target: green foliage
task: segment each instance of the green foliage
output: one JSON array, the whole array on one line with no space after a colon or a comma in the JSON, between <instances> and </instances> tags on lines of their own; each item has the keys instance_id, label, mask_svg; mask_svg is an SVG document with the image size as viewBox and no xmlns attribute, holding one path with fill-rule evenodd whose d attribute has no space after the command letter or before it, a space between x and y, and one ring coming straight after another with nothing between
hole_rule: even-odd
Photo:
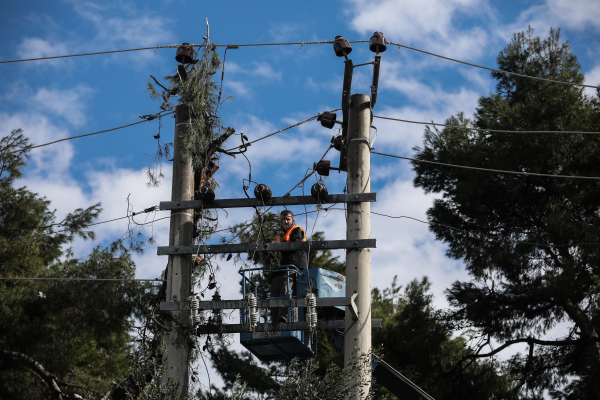
<instances>
[{"instance_id":1,"label":"green foliage","mask_svg":"<svg viewBox=\"0 0 600 400\"><path fill-rule=\"evenodd\" d=\"M184 136L182 145L184 150L183 157L185 161L191 159L196 172L208 167L211 158L210 149L218 149L234 133L233 129L222 125L218 109L222 102L218 87L212 78L221 65L220 59L216 51L212 50L209 42L205 47L199 49L196 55L201 54L197 64L190 64L185 67L188 78L183 83L178 74L164 77L169 83L169 88L163 87L160 93L150 81L146 85L151 99L162 100L160 107L162 111L175 111L174 100L189 107L189 119L188 134ZM154 165L149 170L150 184L155 185L161 180ZM159 150L155 158L159 160L166 154L165 149L159 145ZM227 96L224 100L231 98Z\"/></svg>"},{"instance_id":2,"label":"green foliage","mask_svg":"<svg viewBox=\"0 0 600 400\"><path fill-rule=\"evenodd\" d=\"M328 367L324 375L318 375L319 364L313 359L301 361L295 358L289 362L285 371L280 375L281 381L277 382L265 375L272 383L266 391L258 392L259 398L271 400L347 400L354 399L357 393L365 389L360 377L361 371L370 366L370 355L364 355L353 360L348 366L341 368L333 364ZM232 375L229 370L227 374L228 384L222 391L212 386L211 391L200 391L197 396L202 400L243 400L257 397L247 397L255 390L251 386L257 382L243 380L242 374ZM254 371L247 371L255 378L260 378ZM372 392L367 393L367 399L375 398ZM385 396L377 398L384 400Z\"/></svg>"},{"instance_id":3,"label":"green foliage","mask_svg":"<svg viewBox=\"0 0 600 400\"><path fill-rule=\"evenodd\" d=\"M222 343L212 358L214 367L222 378L225 384L222 388L211 387L210 393L201 392L200 395L211 399L226 398L227 391L233 391L240 382L244 382L244 392L246 396L253 395L273 396L279 388L281 384L274 378L282 373L277 362L269 365L261 366L252 354L246 351L239 353L230 351L224 343Z\"/></svg>"},{"instance_id":4,"label":"green foliage","mask_svg":"<svg viewBox=\"0 0 600 400\"><path fill-rule=\"evenodd\" d=\"M465 366L460 362L472 353L466 346L466 340L463 336L452 337L452 329L441 317L441 313L433 308L432 303L433 298L429 292L431 284L427 278L411 281L401 294L401 287L396 285L396 276L390 287L383 290L373 289L372 300L372 316L383 320L383 329L373 330L373 346L381 348L385 361L437 400L464 398L491 399L516 399L509 375L504 375L495 362L473 362Z\"/></svg>"},{"instance_id":5,"label":"green foliage","mask_svg":"<svg viewBox=\"0 0 600 400\"><path fill-rule=\"evenodd\" d=\"M476 329L483 342L472 349L481 352L491 337L501 343L529 343L528 355L515 355L505 365L515 377L523 398L540 398L547 388L555 398L600 398L600 346L597 340L600 328L599 306L600 224L600 186L597 181L520 176L467 170L412 162L417 175L414 183L426 191L444 194L427 212L435 237L448 243L448 256L463 260L472 277L472 282L455 282L447 293L456 312L451 316L459 324ZM600 176L600 165L597 161L600 136L578 134L504 134L446 128L440 131L427 128L422 148L416 148L416 159L506 170L567 175ZM540 81L493 72L492 76L497 80L497 92L481 99L472 121L460 114L447 120L446 124L499 130L549 130L600 131L600 104L598 99L587 97L579 87ZM560 31L551 30L548 38L533 37L533 29L517 34L498 56L498 67L503 70L561 81L583 83L584 76L568 43L560 40ZM559 323L568 326L568 332L558 341L543 336ZM539 338L547 339L543 346L531 340ZM481 236L467 231L496 236L502 239ZM448 229L444 224L464 231Z\"/></svg>"},{"instance_id":6,"label":"green foliage","mask_svg":"<svg viewBox=\"0 0 600 400\"><path fill-rule=\"evenodd\" d=\"M298 360L292 360L290 367L283 383L275 398L279 400L319 400L323 399L334 400L346 400L353 399L359 393L364 393L365 389L361 376L362 371L370 369L370 361L371 357L370 354L355 358L348 366L341 368L332 363L328 368L324 376L317 375L318 365L316 361L311 359L301 364ZM372 393L368 392L366 398L372 399Z\"/></svg>"},{"instance_id":7,"label":"green foliage","mask_svg":"<svg viewBox=\"0 0 600 400\"><path fill-rule=\"evenodd\" d=\"M59 386L65 395L79 394L91 399L107 393L112 380L127 370L130 341L131 318L141 316L143 299L148 287L134 282L42 281L0 280L0 376L0 398L38 399L58 394L43 380L44 370L61 382ZM25 153L7 154L16 150L29 148L28 140L17 130L0 141L0 162L2 174L0 184L0 277L84 278L134 278L135 266L128 254L116 256L108 251L96 247L85 260L75 260L65 247L76 238L93 239L95 235L86 229L100 213L100 204L71 212L62 222L55 222L55 213L49 209L49 201L26 189L13 187L25 164ZM37 369L29 360L37 363L42 369Z\"/></svg>"}]
</instances>

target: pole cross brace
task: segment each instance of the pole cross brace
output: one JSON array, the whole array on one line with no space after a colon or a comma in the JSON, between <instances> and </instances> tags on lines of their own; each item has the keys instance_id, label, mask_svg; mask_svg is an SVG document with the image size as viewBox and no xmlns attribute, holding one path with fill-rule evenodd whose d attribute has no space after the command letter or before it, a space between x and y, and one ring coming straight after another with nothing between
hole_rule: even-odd
<instances>
[{"instance_id":1,"label":"pole cross brace","mask_svg":"<svg viewBox=\"0 0 600 400\"><path fill-rule=\"evenodd\" d=\"M332 297L316 298L316 307L349 306L354 319L357 319L355 299L358 294L354 293L351 297ZM274 308L307 307L305 298L292 298L290 299L258 299L258 308ZM199 310L243 309L247 308L247 300L199 301ZM189 302L160 302L160 311L180 311L189 309Z\"/></svg>"},{"instance_id":2,"label":"pole cross brace","mask_svg":"<svg viewBox=\"0 0 600 400\"><path fill-rule=\"evenodd\" d=\"M160 202L160 210L197 209L234 208L251 207L274 206L310 205L325 204L363 202L376 202L376 193L356 193L354 194L329 194L326 199L319 202L315 201L311 196L296 196L274 197L267 201L249 198L225 199L217 199L210 203L199 200L181 201L168 201Z\"/></svg>"},{"instance_id":3,"label":"pole cross brace","mask_svg":"<svg viewBox=\"0 0 600 400\"><path fill-rule=\"evenodd\" d=\"M289 322L287 323L281 322L279 323L260 323L256 325L255 332L265 332L265 337L269 334L273 335L277 335L282 331L308 331L310 326L305 322ZM221 325L201 325L196 328L196 332L199 334L224 333L243 333L248 332L248 324L223 324ZM345 320L324 320L322 321L318 321L316 327L317 330L324 330L345 329ZM382 328L382 319L371 319L371 328Z\"/></svg>"},{"instance_id":4,"label":"pole cross brace","mask_svg":"<svg viewBox=\"0 0 600 400\"><path fill-rule=\"evenodd\" d=\"M217 244L215 245L207 244L191 246L162 246L157 248L157 255L204 254L229 253L240 253L256 251L262 252L281 251L314 250L351 249L376 248L376 239L356 239L354 240L340 240L318 241L296 242L281 242L263 243Z\"/></svg>"}]
</instances>

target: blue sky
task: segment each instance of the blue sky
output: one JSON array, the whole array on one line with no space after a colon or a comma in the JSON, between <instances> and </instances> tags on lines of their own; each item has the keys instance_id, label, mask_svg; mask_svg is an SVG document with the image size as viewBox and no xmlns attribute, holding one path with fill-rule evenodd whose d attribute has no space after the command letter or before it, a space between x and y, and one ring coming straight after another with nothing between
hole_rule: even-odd
<instances>
[{"instance_id":1,"label":"blue sky","mask_svg":"<svg viewBox=\"0 0 600 400\"><path fill-rule=\"evenodd\" d=\"M481 65L495 67L495 57L513 35L531 25L538 35L546 36L550 27L562 28L562 38L570 40L589 84L600 84L600 2L593 0L493 1L479 0L342 1L320 2L199 2L173 0L136 2L34 1L4 2L0 6L0 60L6 60L132 48L190 42L201 43L209 19L211 41L221 44L332 40L338 33L351 40L369 39L374 30L382 31L388 40ZM19 127L37 144L140 121L138 116L159 111L157 102L151 100L144 87L151 74L160 79L176 69L175 48L126 53L0 65L0 126L4 135ZM145 173L156 147L157 120L125 129L33 150L22 184L51 200L59 218L73 209L103 202L102 221L126 215L128 194L136 212L170 198L170 163L162 165L167 178L160 188L147 188ZM228 51L223 91L235 99L222 108L223 123L254 139L340 105L344 62L335 56L331 45L246 47ZM460 111L472 116L479 97L494 91L494 83L486 71L390 46L382 56L379 97L374 114L412 120L441 122ZM434 240L426 225L404 219L391 220L373 215L371 236L379 240L372 259L373 286L386 287L397 274L401 285L427 274L432 280L437 304L445 305L443 292L455 279L467 279L462 262L445 258L445 245ZM254 180L268 184L278 196L288 191L324 152L333 133L313 121L258 143L248 150ZM379 194L372 211L423 219L434 197L412 187L413 172L406 161L372 157L372 190ZM374 147L379 150L408 157L422 141L423 126L375 120L379 135ZM219 198L243 197L242 178L247 177L247 162L241 158L223 158L216 177L220 184ZM126 220L97 226L98 242L75 242L73 247L77 257L84 257L95 244L105 244L120 237L127 228ZM166 265L166 258L157 256L151 245L144 256L135 256L139 277L156 277ZM328 240L345 238L343 213L334 211L318 220L314 231L324 231ZM225 298L237 297L235 266L223 262L220 277ZM353 92L368 93L371 73L368 66L355 71ZM251 217L251 210L233 210L220 218L223 228ZM371 61L373 55L365 44L354 44L351 56L355 64ZM168 244L168 219L154 223L153 234L159 246ZM331 193L341 193L346 176L333 174L326 182ZM162 138L171 142L175 120L169 117L162 119ZM339 156L332 151L328 157L337 166ZM309 232L315 220L308 218Z\"/></svg>"},{"instance_id":2,"label":"blue sky","mask_svg":"<svg viewBox=\"0 0 600 400\"><path fill-rule=\"evenodd\" d=\"M564 38L570 40L590 84L600 83L600 62L597 58L600 3L593 1L517 1L497 3L480 0L442 1L384 1L373 4L358 1L308 2L295 6L285 4L231 2L225 7L215 2L157 1L138 3L64 1L60 2L29 1L5 3L0 7L1 60L6 60L202 41L209 20L211 41L221 44L330 40L340 33L350 40L369 39L375 29L382 31L389 40L478 64L494 67L496 55L515 33L531 24L539 35L546 35L549 27L562 27ZM136 52L0 65L0 121L4 134L20 126L35 144L137 122L140 115L158 112L158 103L149 99L144 86L150 74L160 78L176 69L175 48ZM23 184L51 200L59 218L70 210L101 202L104 209L100 221L125 215L128 194L136 211L170 199L170 164L163 165L167 180L160 188L146 188L145 172L156 147L157 120L125 129L33 150ZM246 134L251 140L340 105L343 64L329 45L248 47L228 51L223 91L235 99L221 108L224 123ZM383 55L380 88L375 114L414 120L439 122L460 111L472 116L478 98L494 91L494 83L486 71L390 46ZM444 257L445 245L434 241L426 226L409 220L387 220L373 215L372 237L378 238L378 249L373 252L373 284L384 287L397 273L402 283L426 273L432 278L437 299L443 303L443 291L454 279L466 277L461 263ZM334 130L324 129L316 120L256 144L247 153L252 163L254 180L271 185L276 195L285 193L323 153ZM392 215L405 215L422 219L433 198L412 187L413 174L407 162L372 157L373 191L377 191L379 200L372 210ZM379 133L375 148L392 154L409 155L421 142L423 126L375 120ZM219 198L243 197L241 178L247 176L247 161L226 157L216 176L221 186ZM137 256L139 276L155 277L167 262L150 246L144 256ZM315 228L332 240L345 237L342 215L333 211L325 218L320 218ZM99 245L120 237L127 227L126 220L98 226ZM356 69L352 91L368 93L371 73L369 66ZM356 43L351 54L355 64L372 60L367 44ZM252 210L236 210L221 218L224 227L250 217ZM154 224L154 235L158 245L166 244L168 224L165 219ZM331 192L340 193L346 177L334 173L326 182ZM162 120L162 139L172 141L174 121L169 116ZM83 257L94 243L74 243L75 255ZM337 166L339 156L332 151L328 157ZM311 231L315 220L307 220Z\"/></svg>"}]
</instances>

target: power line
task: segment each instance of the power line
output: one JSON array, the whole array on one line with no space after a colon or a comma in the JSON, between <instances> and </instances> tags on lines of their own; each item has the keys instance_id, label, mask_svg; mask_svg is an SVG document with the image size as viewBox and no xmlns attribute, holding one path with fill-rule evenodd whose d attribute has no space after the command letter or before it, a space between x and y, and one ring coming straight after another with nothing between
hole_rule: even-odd
<instances>
[{"instance_id":1,"label":"power line","mask_svg":"<svg viewBox=\"0 0 600 400\"><path fill-rule=\"evenodd\" d=\"M167 48L176 48L182 46L182 44L175 44L171 45L165 45L128 49L98 52L66 55L43 57L27 59L18 59L14 60L0 61L0 64L33 61L53 59L76 57L106 54L127 52ZM322 44L331 44L335 42L330 40L328 41L315 41L293 42L269 43L243 44L212 44L213 47L224 47L232 49L243 47L268 46L291 45L300 45L302 49L303 45ZM206 46L206 42L201 44L188 44L188 46L197 47ZM368 40L358 40L356 41L350 41L350 43L369 42Z\"/></svg>"},{"instance_id":2,"label":"power line","mask_svg":"<svg viewBox=\"0 0 600 400\"><path fill-rule=\"evenodd\" d=\"M467 130L472 130L486 132L509 133L527 133L560 134L587 134L596 135L600 134L600 132L576 131L524 131L502 130L498 130L478 128L461 126L441 124L437 123L429 122L414 121L395 118L379 116L374 116L374 118L417 124L439 126Z\"/></svg>"},{"instance_id":3,"label":"power line","mask_svg":"<svg viewBox=\"0 0 600 400\"><path fill-rule=\"evenodd\" d=\"M142 281L163 282L167 281L158 278L152 279L134 279L116 278L112 279L104 278L33 278L11 277L0 277L0 280L33 280L56 281Z\"/></svg>"},{"instance_id":4,"label":"power line","mask_svg":"<svg viewBox=\"0 0 600 400\"><path fill-rule=\"evenodd\" d=\"M243 47L266 46L292 45L300 45L302 49L302 45L325 44L332 44L335 42L332 40L326 40L324 41L314 41L292 42L266 43L246 44L227 44L219 45L215 44L214 47L225 47L230 48ZM358 43L369 42L369 40L356 40L348 42L352 43Z\"/></svg>"},{"instance_id":5,"label":"power line","mask_svg":"<svg viewBox=\"0 0 600 400\"><path fill-rule=\"evenodd\" d=\"M600 180L600 177L577 176L569 175L560 175L546 174L523 172L492 169L475 167L445 163L423 160L382 153L372 151L373 154L412 161L432 164L451 167L482 171L503 173L520 175L527 176L538 176L556 178L577 179Z\"/></svg>"},{"instance_id":6,"label":"power line","mask_svg":"<svg viewBox=\"0 0 600 400\"><path fill-rule=\"evenodd\" d=\"M599 86L595 86L555 80L526 75L521 74L487 67L459 60L429 52L389 41L388 40L388 44L394 45L398 47L399 49L403 47L411 50L434 56L440 58L459 63L479 68L488 70L531 79L550 82L569 85L574 86L585 87L597 89Z\"/></svg>"},{"instance_id":7,"label":"power line","mask_svg":"<svg viewBox=\"0 0 600 400\"><path fill-rule=\"evenodd\" d=\"M415 48L390 41L387 41L388 44L394 45L399 48L404 48L430 55L440 58L459 63L483 69L531 79L575 86L593 88L597 90L598 86L589 85L567 82L532 76L491 68L455 59ZM43 60L106 54L147 50L179 47L183 44L174 44L172 45L165 45L128 49L88 53L43 57L27 59L18 59L14 60L0 61L0 64ZM277 46L300 45L300 50L304 45L323 44L331 44L335 42L330 40L323 41L284 42L269 43L231 44L212 44L213 48L222 47L233 49L244 47ZM349 43L362 43L369 42L369 40L354 40ZM189 46L194 47L206 46L206 42L201 44L189 44Z\"/></svg>"},{"instance_id":8,"label":"power line","mask_svg":"<svg viewBox=\"0 0 600 400\"><path fill-rule=\"evenodd\" d=\"M485 234L469 230L462 229L443 224L432 222L423 221L419 219L413 217L405 216L392 216L371 211L372 214L374 214L394 219L399 219L404 218L413 220L424 224L431 225L435 225L445 227L450 229L485 237L489 238L496 239L518 243L528 244L535 245L553 247L571 246L580 245L599 245L600 243L575 243L569 244L551 245L543 243L530 242L507 238L500 237L500 236Z\"/></svg>"},{"instance_id":9,"label":"power line","mask_svg":"<svg viewBox=\"0 0 600 400\"><path fill-rule=\"evenodd\" d=\"M267 138L303 124L316 119L319 115L315 115L305 120L289 126L257 139L236 147L224 151L229 152L233 150L243 150L252 144ZM331 110L331 112L338 111L342 108L336 108L338 109Z\"/></svg>"},{"instance_id":10,"label":"power line","mask_svg":"<svg viewBox=\"0 0 600 400\"><path fill-rule=\"evenodd\" d=\"M145 119L141 121L118 127L100 131L66 138L61 139L47 143L42 144L33 146L18 150L12 151L5 154L10 154L17 153L30 150L32 149L46 146L61 142L79 138L98 134L112 131L128 127L150 121L156 118L157 114L151 116L151 118ZM174 111L163 114L161 114L160 117L167 115L173 114Z\"/></svg>"},{"instance_id":11,"label":"power line","mask_svg":"<svg viewBox=\"0 0 600 400\"><path fill-rule=\"evenodd\" d=\"M182 44L175 44L171 45L165 45L148 47L128 49L108 51L76 54L55 56L43 57L27 59L21 59L4 61L0 61L0 64L20 62L34 61L43 60L64 58L85 56L116 53L129 52L135 51L156 49L163 48L173 48L180 47ZM202 44L191 44L190 46L196 47L197 46L202 46Z\"/></svg>"}]
</instances>

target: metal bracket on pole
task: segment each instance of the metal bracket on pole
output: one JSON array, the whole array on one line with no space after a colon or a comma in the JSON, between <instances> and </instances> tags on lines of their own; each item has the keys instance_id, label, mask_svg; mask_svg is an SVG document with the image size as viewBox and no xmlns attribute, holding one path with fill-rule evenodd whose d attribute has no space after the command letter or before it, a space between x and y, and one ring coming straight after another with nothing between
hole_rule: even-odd
<instances>
[{"instance_id":1,"label":"metal bracket on pole","mask_svg":"<svg viewBox=\"0 0 600 400\"><path fill-rule=\"evenodd\" d=\"M192 246L161 246L157 248L157 255L198 254L237 253L241 253L255 251L262 251L266 252L275 251L319 250L376 248L376 239L357 239L355 240L339 240L323 241L301 242L283 242L261 243L257 244L253 243L227 244L218 245L204 244Z\"/></svg>"},{"instance_id":2,"label":"metal bracket on pole","mask_svg":"<svg viewBox=\"0 0 600 400\"><path fill-rule=\"evenodd\" d=\"M362 138L354 138L356 139L352 139L348 142L352 143L351 142L365 143L368 147L370 151L372 151L370 142L366 139Z\"/></svg>"},{"instance_id":3,"label":"metal bracket on pole","mask_svg":"<svg viewBox=\"0 0 600 400\"><path fill-rule=\"evenodd\" d=\"M350 298L349 310L350 310L352 317L353 320L358 320L358 312L355 300L358 295L358 293L354 293Z\"/></svg>"},{"instance_id":4,"label":"metal bracket on pole","mask_svg":"<svg viewBox=\"0 0 600 400\"><path fill-rule=\"evenodd\" d=\"M249 198L227 199L217 199L210 203L204 202L200 200L182 201L168 201L160 202L160 210L195 209L236 208L270 206L282 206L307 205L345 203L362 202L376 202L376 193L358 193L354 194L329 194L326 199L319 202L315 201L311 196L300 196L274 197L267 201Z\"/></svg>"},{"instance_id":5,"label":"metal bracket on pole","mask_svg":"<svg viewBox=\"0 0 600 400\"><path fill-rule=\"evenodd\" d=\"M292 298L290 299L257 299L257 308L273 308L306 307L305 298ZM198 301L200 311L201 310L228 309L242 309L247 307L247 301L243 299L239 300L200 301ZM348 306L354 310L352 315L357 315L354 301L358 293L354 293L351 297L330 297L316 298L316 307ZM160 311L177 311L189 309L189 302L184 301L182 302L160 302Z\"/></svg>"},{"instance_id":6,"label":"metal bracket on pole","mask_svg":"<svg viewBox=\"0 0 600 400\"><path fill-rule=\"evenodd\" d=\"M349 109L351 97L351 89L354 66L352 60L349 59L345 61L342 101L341 103L343 117L342 128L342 147L340 153L340 161L339 166L340 170L347 171L347 156L348 152L347 145L347 135L349 120Z\"/></svg>"}]
</instances>

